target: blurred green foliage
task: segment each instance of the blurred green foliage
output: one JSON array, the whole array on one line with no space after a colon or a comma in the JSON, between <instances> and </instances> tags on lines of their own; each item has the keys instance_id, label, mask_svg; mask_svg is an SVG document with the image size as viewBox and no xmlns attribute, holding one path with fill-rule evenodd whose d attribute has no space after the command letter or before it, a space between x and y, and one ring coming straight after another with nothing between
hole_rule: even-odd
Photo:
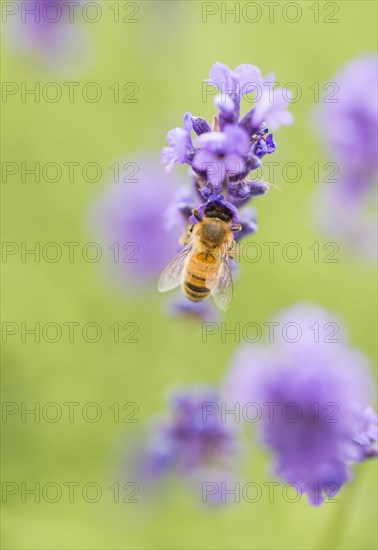
<instances>
[{"instance_id":1,"label":"blurred green foliage","mask_svg":"<svg viewBox=\"0 0 378 550\"><path fill-rule=\"evenodd\" d=\"M95 161L105 168L100 183L66 179L56 183L25 181L13 177L3 184L3 241L20 242L87 242L95 239L88 222L88 209L112 178L108 167L121 156L130 159L144 149L158 154L168 130L180 124L185 110L211 119L213 111L212 99L202 103L202 83L214 62L220 61L232 67L244 62L259 65L264 75L274 70L280 83L298 82L303 97L290 108L296 119L295 125L276 132L277 151L273 161L299 163L304 174L298 183L283 182L278 171L274 182L281 188L256 201L259 225L256 242L298 242L304 251L301 261L292 264L279 259L270 264L266 254L255 264L245 263L235 287L234 303L224 319L228 323L271 320L276 311L298 301L314 301L343 317L349 326L351 342L375 361L375 272L341 248L338 263L315 263L309 245L326 242L311 223L311 198L318 187L308 166L329 161L309 126L309 113L314 105L313 84L329 81L341 65L358 54L375 49L377 5L374 1L338 1L337 23L324 23L325 4L319 1L320 23L314 23L313 2L300 2L302 17L295 24L283 20L281 3L271 24L264 5L260 22L235 21L231 14L222 24L220 12L202 22L202 1L139 2L138 23L114 23L109 1L103 3L103 16L97 24L83 23L94 39L93 63L83 74L56 77L9 51L3 53L2 81L14 82L99 82L104 94L97 104L83 101L79 93L74 102L21 102L18 94L2 105L2 124L8 140L3 146L3 161L34 163L78 161L81 165ZM152 288L136 298L131 286L122 294L102 275L99 266L82 260L36 263L30 258L23 264L17 254L3 265L3 321L29 324L74 321L84 324L96 320L103 328L103 337L94 345L79 337L71 344L65 336L59 343L21 341L19 334L9 338L3 349L3 401L21 403L75 402L100 404L103 415L97 423L84 422L80 413L72 424L66 415L57 423L20 421L20 415L10 416L3 426L3 481L25 482L30 486L37 482L98 482L103 488L103 497L95 504L78 497L70 504L66 496L56 503L35 503L32 496L21 502L20 495L9 497L3 512L3 547L11 549L94 548L298 549L331 548L334 543L345 549L376 547L376 470L373 462L359 466L355 480L341 491L338 504L326 504L320 509L309 507L305 499L291 505L280 498L272 505L266 495L256 504L244 502L214 510L198 504L182 483L174 484L156 505L114 503L109 487L116 477L120 454L137 436L145 419L163 408L166 391L178 385L200 382L220 382L238 345L231 337L223 344L217 335L201 343L201 326L165 317L161 309L166 298ZM255 448L245 478L261 483L272 478L268 471L269 458L261 449ZM140 344L114 343L109 325L132 321L138 323ZM139 103L115 103L109 87L115 83L137 82ZM138 424L114 423L112 403L139 403Z\"/></svg>"}]
</instances>

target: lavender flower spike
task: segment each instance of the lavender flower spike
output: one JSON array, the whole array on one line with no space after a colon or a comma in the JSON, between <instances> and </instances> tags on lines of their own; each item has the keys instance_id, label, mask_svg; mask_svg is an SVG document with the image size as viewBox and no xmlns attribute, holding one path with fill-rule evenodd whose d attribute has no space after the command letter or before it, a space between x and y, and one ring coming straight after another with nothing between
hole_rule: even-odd
<instances>
[{"instance_id":1,"label":"lavender flower spike","mask_svg":"<svg viewBox=\"0 0 378 550\"><path fill-rule=\"evenodd\" d=\"M175 163L186 164L191 167L198 182L196 188L205 200L213 194L223 194L237 206L241 206L240 199L249 199L256 194L238 196L233 192L235 185L241 183L236 187L242 189L244 180L250 172L259 168L264 156L276 152L276 143L272 135L265 126L268 122L273 128L277 128L282 124L292 124L293 116L285 110L290 100L289 90L281 89L275 90L275 96L271 97L273 91L274 75L267 77L261 92L262 79L260 70L253 65L240 65L233 71L222 63L215 63L211 69L209 82L220 90L221 94L214 99L218 112L211 127L204 118L186 113L184 120L184 128L176 128L168 133L167 140L170 146L163 148L160 161L166 165L166 171L171 172ZM255 106L239 121L241 97L255 90L259 92ZM191 134L193 130L198 136L193 144Z\"/></svg>"},{"instance_id":2,"label":"lavender flower spike","mask_svg":"<svg viewBox=\"0 0 378 550\"><path fill-rule=\"evenodd\" d=\"M369 406L372 383L370 379L367 359L360 352L349 347L341 330L339 321L327 312L315 306L298 305L284 312L277 320L277 337L274 344L266 348L244 347L236 355L231 369L224 383L224 390L228 401L258 404L262 413L260 430L263 441L273 454L275 473L286 482L293 484L299 491L307 493L310 504L319 505L328 497L332 497L352 478L352 465L376 455L377 433L376 425L377 417ZM282 338L283 328L291 325L295 332L286 332L286 339Z\"/></svg>"},{"instance_id":3,"label":"lavender flower spike","mask_svg":"<svg viewBox=\"0 0 378 550\"><path fill-rule=\"evenodd\" d=\"M237 427L221 421L219 397L213 389L206 387L196 387L183 389L174 393L169 400L170 410L167 414L152 419L149 426L148 438L139 458L139 475L144 481L152 482L170 474L175 474L193 483L200 491L200 486L203 482L226 479L232 474L241 448L239 440L239 431Z\"/></svg>"},{"instance_id":4,"label":"lavender flower spike","mask_svg":"<svg viewBox=\"0 0 378 550\"><path fill-rule=\"evenodd\" d=\"M222 63L215 63L211 69L209 82L220 90L221 94L214 98L218 113L214 116L212 126L203 118L186 113L184 120L184 129L178 128L170 131L167 136L170 147L165 147L161 154L161 162L166 164L166 171L170 173L176 163L189 165L193 189L198 198L197 215L192 217L185 205L187 232L180 241L188 247L169 263L158 282L160 292L171 290L184 281L183 290L194 286L197 290L186 294L196 301L204 300L211 293L216 301L222 295L218 303L223 310L229 306L231 299L232 279L227 264L235 258L235 241L257 231L255 209L238 212L252 199L265 194L270 186L249 174L261 166L265 155L275 153L276 145L273 136L265 126L268 121L275 129L281 124L289 124L294 119L285 110L290 99L288 93L286 99L271 101L264 91L254 107L240 120L240 104L242 97L259 88L262 82L260 70L253 65L240 65L233 71ZM184 264L194 243L193 237L201 238L201 226L194 235L192 225L201 222L203 216L227 223L231 220L234 225L224 226L226 237L228 229L233 231L232 239L229 233L223 245L223 257L213 256L214 262L219 267L211 280L199 279L205 282L202 289L185 280L188 264ZM223 278L218 276L224 267L227 274ZM220 250L219 243L214 242L215 250ZM192 131L197 135L193 144ZM204 258L212 253L208 250ZM265 83L273 84L267 79ZM209 205L219 202L214 206Z\"/></svg>"}]
</instances>

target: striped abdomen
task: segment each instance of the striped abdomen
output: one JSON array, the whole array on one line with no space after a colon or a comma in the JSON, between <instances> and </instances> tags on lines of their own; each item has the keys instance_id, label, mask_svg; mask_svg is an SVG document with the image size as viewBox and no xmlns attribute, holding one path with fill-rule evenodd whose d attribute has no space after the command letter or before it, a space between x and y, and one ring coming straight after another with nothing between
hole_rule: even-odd
<instances>
[{"instance_id":1,"label":"striped abdomen","mask_svg":"<svg viewBox=\"0 0 378 550\"><path fill-rule=\"evenodd\" d=\"M191 301L201 301L208 297L211 291L206 286L206 281L210 276L215 275L218 268L217 265L217 260L214 255L202 252L197 254L193 255L187 267L185 279L182 285L183 292Z\"/></svg>"}]
</instances>

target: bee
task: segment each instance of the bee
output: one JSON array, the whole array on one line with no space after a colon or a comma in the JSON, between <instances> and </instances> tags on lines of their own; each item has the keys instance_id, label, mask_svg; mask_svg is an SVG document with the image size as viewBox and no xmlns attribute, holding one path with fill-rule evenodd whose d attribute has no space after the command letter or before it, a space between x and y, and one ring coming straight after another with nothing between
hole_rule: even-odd
<instances>
[{"instance_id":1,"label":"bee","mask_svg":"<svg viewBox=\"0 0 378 550\"><path fill-rule=\"evenodd\" d=\"M236 249L236 244L233 233L242 230L241 224L233 224L233 213L224 205L217 202L209 202L201 216L197 210L193 210L193 215L198 222L189 228L185 246L163 271L158 282L158 291L163 292L174 289L180 285L184 294L191 300L198 302L212 296L217 306L222 310L228 309L232 300L232 279L229 262L230 258L235 257Z\"/></svg>"}]
</instances>

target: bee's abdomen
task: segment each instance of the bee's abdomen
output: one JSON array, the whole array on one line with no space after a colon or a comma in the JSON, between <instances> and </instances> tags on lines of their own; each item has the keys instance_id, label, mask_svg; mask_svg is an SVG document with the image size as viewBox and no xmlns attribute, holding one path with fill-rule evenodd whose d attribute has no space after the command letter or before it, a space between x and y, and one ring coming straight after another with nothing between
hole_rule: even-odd
<instances>
[{"instance_id":1,"label":"bee's abdomen","mask_svg":"<svg viewBox=\"0 0 378 550\"><path fill-rule=\"evenodd\" d=\"M201 301L208 297L210 290L208 289L204 286L200 286L197 284L193 284L187 281L185 281L183 285L183 289L185 294L190 300L195 301Z\"/></svg>"},{"instance_id":2,"label":"bee's abdomen","mask_svg":"<svg viewBox=\"0 0 378 550\"><path fill-rule=\"evenodd\" d=\"M185 280L183 283L183 291L188 298L193 301L201 301L208 297L210 292L206 285L206 278L213 273L214 269L215 258L210 254L206 255L206 261L203 253L201 253L194 257L193 257L188 266Z\"/></svg>"}]
</instances>

